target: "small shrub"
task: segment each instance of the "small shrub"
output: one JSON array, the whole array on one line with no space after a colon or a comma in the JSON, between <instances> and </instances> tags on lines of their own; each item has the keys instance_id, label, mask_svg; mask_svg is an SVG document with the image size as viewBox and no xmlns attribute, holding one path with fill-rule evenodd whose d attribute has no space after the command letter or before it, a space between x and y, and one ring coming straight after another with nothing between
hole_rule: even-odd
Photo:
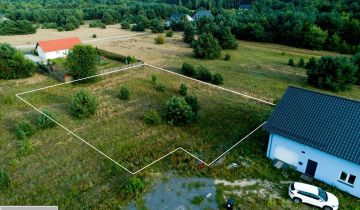
<instances>
[{"instance_id":1,"label":"small shrub","mask_svg":"<svg viewBox=\"0 0 360 210\"><path fill-rule=\"evenodd\" d=\"M186 103L191 107L194 114L196 115L200 108L200 105L199 105L197 97L193 96L186 96L185 99Z\"/></svg>"},{"instance_id":2,"label":"small shrub","mask_svg":"<svg viewBox=\"0 0 360 210\"><path fill-rule=\"evenodd\" d=\"M145 188L145 184L146 184L143 179L134 176L129 179L129 180L125 185L124 189L125 193L127 193L135 195L140 194Z\"/></svg>"},{"instance_id":3,"label":"small shrub","mask_svg":"<svg viewBox=\"0 0 360 210\"><path fill-rule=\"evenodd\" d=\"M304 58L300 58L298 64L299 67L304 67L305 66L305 62Z\"/></svg>"},{"instance_id":4,"label":"small shrub","mask_svg":"<svg viewBox=\"0 0 360 210\"><path fill-rule=\"evenodd\" d=\"M156 90L160 92L165 92L166 87L165 86L165 85L161 83L157 83L159 84L156 84Z\"/></svg>"},{"instance_id":5,"label":"small shrub","mask_svg":"<svg viewBox=\"0 0 360 210\"><path fill-rule=\"evenodd\" d=\"M152 82L155 86L157 82L157 76L156 75L152 75L152 79L151 77L152 81Z\"/></svg>"},{"instance_id":6,"label":"small shrub","mask_svg":"<svg viewBox=\"0 0 360 210\"><path fill-rule=\"evenodd\" d=\"M187 89L188 89L186 85L187 84L181 84L179 88L179 94L183 96L186 96L187 94Z\"/></svg>"},{"instance_id":7,"label":"small shrub","mask_svg":"<svg viewBox=\"0 0 360 210\"><path fill-rule=\"evenodd\" d=\"M8 188L10 185L11 181L9 176L8 173L1 169L0 170L0 191L4 191L4 190L8 189Z\"/></svg>"},{"instance_id":8,"label":"small shrub","mask_svg":"<svg viewBox=\"0 0 360 210\"><path fill-rule=\"evenodd\" d=\"M154 39L156 44L160 45L165 43L165 40L163 36L158 35L155 39Z\"/></svg>"},{"instance_id":9,"label":"small shrub","mask_svg":"<svg viewBox=\"0 0 360 210\"><path fill-rule=\"evenodd\" d=\"M63 27L59 27L58 26L57 31L61 32L65 30L64 29Z\"/></svg>"},{"instance_id":10,"label":"small shrub","mask_svg":"<svg viewBox=\"0 0 360 210\"><path fill-rule=\"evenodd\" d=\"M126 64L130 64L138 62L137 61L137 59L133 56L127 56L125 59L124 63Z\"/></svg>"},{"instance_id":11,"label":"small shrub","mask_svg":"<svg viewBox=\"0 0 360 210\"><path fill-rule=\"evenodd\" d=\"M281 55L283 56L287 53L284 52L282 52Z\"/></svg>"},{"instance_id":12,"label":"small shrub","mask_svg":"<svg viewBox=\"0 0 360 210\"><path fill-rule=\"evenodd\" d=\"M126 87L121 87L120 92L119 90L118 98L122 100L129 100L130 98L130 92L128 88Z\"/></svg>"},{"instance_id":13,"label":"small shrub","mask_svg":"<svg viewBox=\"0 0 360 210\"><path fill-rule=\"evenodd\" d=\"M38 118L38 126L43 129L50 128L56 126L56 123L53 120L55 120L56 120L55 116L49 111L46 110L42 112L45 114L41 114ZM50 120L49 117L51 118ZM52 119L53 119L52 121L51 119ZM48 116L45 116L46 115Z\"/></svg>"},{"instance_id":14,"label":"small shrub","mask_svg":"<svg viewBox=\"0 0 360 210\"><path fill-rule=\"evenodd\" d=\"M195 115L190 105L188 105L184 98L174 96L166 102L166 118L168 122L169 123L175 125L185 125L190 123L194 121L195 117Z\"/></svg>"},{"instance_id":15,"label":"small shrub","mask_svg":"<svg viewBox=\"0 0 360 210\"><path fill-rule=\"evenodd\" d=\"M92 38L97 38L97 36L98 35L94 34L93 33Z\"/></svg>"},{"instance_id":16,"label":"small shrub","mask_svg":"<svg viewBox=\"0 0 360 210\"><path fill-rule=\"evenodd\" d=\"M19 149L18 151L20 155L25 155L23 156L31 154L34 150L34 149L30 140L26 139L26 140L19 141Z\"/></svg>"},{"instance_id":17,"label":"small shrub","mask_svg":"<svg viewBox=\"0 0 360 210\"><path fill-rule=\"evenodd\" d=\"M151 109L145 114L144 119L145 123L149 125L157 125L161 123L161 118L157 111L153 109Z\"/></svg>"},{"instance_id":18,"label":"small shrub","mask_svg":"<svg viewBox=\"0 0 360 210\"><path fill-rule=\"evenodd\" d=\"M90 94L90 93L84 90L81 90L75 94L73 100L70 105L70 111L71 115L79 119L89 117L95 114L98 107L98 102L96 97L91 95Z\"/></svg>"},{"instance_id":19,"label":"small shrub","mask_svg":"<svg viewBox=\"0 0 360 210\"><path fill-rule=\"evenodd\" d=\"M227 53L226 53L224 57L224 60L227 61L231 59L231 55Z\"/></svg>"},{"instance_id":20,"label":"small shrub","mask_svg":"<svg viewBox=\"0 0 360 210\"><path fill-rule=\"evenodd\" d=\"M175 32L171 29L166 32L166 37L173 37L174 33Z\"/></svg>"},{"instance_id":21,"label":"small shrub","mask_svg":"<svg viewBox=\"0 0 360 210\"><path fill-rule=\"evenodd\" d=\"M121 21L121 28L124 29L130 29L130 25L127 21L123 21L122 23Z\"/></svg>"},{"instance_id":22,"label":"small shrub","mask_svg":"<svg viewBox=\"0 0 360 210\"><path fill-rule=\"evenodd\" d=\"M211 73L206 67L202 66L200 66L197 71L198 73L197 78L202 81L206 82L210 82L212 81L212 77L213 77Z\"/></svg>"},{"instance_id":23,"label":"small shrub","mask_svg":"<svg viewBox=\"0 0 360 210\"><path fill-rule=\"evenodd\" d=\"M184 75L192 77L196 75L196 71L194 66L191 64L187 63L183 63L182 67L182 71Z\"/></svg>"},{"instance_id":24,"label":"small shrub","mask_svg":"<svg viewBox=\"0 0 360 210\"><path fill-rule=\"evenodd\" d=\"M213 75L212 82L213 84L217 84L217 85L225 83L223 81L223 77L220 73L216 73Z\"/></svg>"},{"instance_id":25,"label":"small shrub","mask_svg":"<svg viewBox=\"0 0 360 210\"><path fill-rule=\"evenodd\" d=\"M35 133L35 130L33 126L27 121L20 121L16 126L16 128L15 133L17 138L21 140L27 138L25 137L29 137Z\"/></svg>"},{"instance_id":26,"label":"small shrub","mask_svg":"<svg viewBox=\"0 0 360 210\"><path fill-rule=\"evenodd\" d=\"M288 60L288 65L293 67L294 65L295 67L294 60L292 58Z\"/></svg>"}]
</instances>

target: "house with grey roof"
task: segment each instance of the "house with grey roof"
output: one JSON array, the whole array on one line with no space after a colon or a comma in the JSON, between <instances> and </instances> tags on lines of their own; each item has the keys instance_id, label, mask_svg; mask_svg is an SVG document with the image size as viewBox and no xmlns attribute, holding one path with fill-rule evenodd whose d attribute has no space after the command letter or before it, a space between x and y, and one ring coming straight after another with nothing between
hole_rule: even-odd
<instances>
[{"instance_id":1,"label":"house with grey roof","mask_svg":"<svg viewBox=\"0 0 360 210\"><path fill-rule=\"evenodd\" d=\"M198 20L204 17L211 18L213 18L213 16L210 10L199 10L201 11L197 11L193 17L194 20Z\"/></svg>"},{"instance_id":2,"label":"house with grey roof","mask_svg":"<svg viewBox=\"0 0 360 210\"><path fill-rule=\"evenodd\" d=\"M267 153L267 157L276 161L280 161L289 165L298 171L308 176L324 182L359 198L360 198L360 102L339 97L316 92L294 87L289 87L264 126L264 130L270 133Z\"/></svg>"},{"instance_id":3,"label":"house with grey roof","mask_svg":"<svg viewBox=\"0 0 360 210\"><path fill-rule=\"evenodd\" d=\"M185 14L175 13L171 15L168 19L166 23L167 26L169 26L172 24L170 23L176 22L180 22L182 20L186 20L190 22L194 20L194 19L187 14Z\"/></svg>"}]
</instances>

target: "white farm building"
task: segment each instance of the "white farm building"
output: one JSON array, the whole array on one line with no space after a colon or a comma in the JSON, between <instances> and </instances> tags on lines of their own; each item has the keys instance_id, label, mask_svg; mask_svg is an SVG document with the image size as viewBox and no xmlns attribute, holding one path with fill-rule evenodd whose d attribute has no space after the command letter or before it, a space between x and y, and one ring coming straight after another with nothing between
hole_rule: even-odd
<instances>
[{"instance_id":1,"label":"white farm building","mask_svg":"<svg viewBox=\"0 0 360 210\"><path fill-rule=\"evenodd\" d=\"M40 41L36 44L36 48L35 48L38 53L39 57L44 61L46 61L49 59L54 59L58 58L65 57L68 55L70 49L76 45L81 43L80 39L76 37L61 39L54 40Z\"/></svg>"}]
</instances>

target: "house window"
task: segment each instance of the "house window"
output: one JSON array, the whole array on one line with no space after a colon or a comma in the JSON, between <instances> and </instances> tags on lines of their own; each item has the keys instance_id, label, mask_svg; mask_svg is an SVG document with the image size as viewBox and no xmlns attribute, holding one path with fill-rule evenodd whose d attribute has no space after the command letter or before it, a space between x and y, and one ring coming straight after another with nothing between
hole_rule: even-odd
<instances>
[{"instance_id":1,"label":"house window","mask_svg":"<svg viewBox=\"0 0 360 210\"><path fill-rule=\"evenodd\" d=\"M356 176L352 174L349 174L343 171L342 171L340 175L339 181L343 182L343 183L351 185L351 186L354 185L356 178Z\"/></svg>"}]
</instances>

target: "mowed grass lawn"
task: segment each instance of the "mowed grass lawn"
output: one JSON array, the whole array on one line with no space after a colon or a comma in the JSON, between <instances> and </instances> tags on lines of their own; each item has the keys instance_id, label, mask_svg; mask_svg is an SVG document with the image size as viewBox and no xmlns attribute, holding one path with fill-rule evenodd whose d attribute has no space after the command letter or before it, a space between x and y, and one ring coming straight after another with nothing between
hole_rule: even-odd
<instances>
[{"instance_id":1,"label":"mowed grass lawn","mask_svg":"<svg viewBox=\"0 0 360 210\"><path fill-rule=\"evenodd\" d=\"M224 77L225 82L224 86L232 89L250 94L250 95L270 101L275 101L279 99L289 85L320 91L320 90L312 87L307 84L306 70L304 68L292 67L287 65L289 59L293 58L296 65L302 56L306 63L310 57L318 57L326 55L341 56L332 52L320 51L314 51L274 44L259 43L255 42L238 41L238 50L223 50L221 59L213 60L203 60L193 58L193 54L185 54L184 56L170 57L165 56L161 64L163 67L180 73L181 66L184 61L196 65L202 65L209 68L213 72L220 72ZM349 91L334 93L328 91L321 91L326 93L334 94L354 99L360 99L360 86L354 86L353 90ZM230 61L224 61L223 58L226 53L231 55Z\"/></svg>"},{"instance_id":2,"label":"mowed grass lawn","mask_svg":"<svg viewBox=\"0 0 360 210\"><path fill-rule=\"evenodd\" d=\"M36 107L42 110L49 110L55 114L59 122L72 131L130 170L134 172L175 149L181 147L193 153L209 163L224 152L242 138L265 121L272 108L270 105L265 104L194 81L148 67L141 67L135 69L100 77L100 81L92 84L68 84L31 93L21 96ZM180 96L178 92L181 83L188 85L188 95L197 96L201 108L196 122L186 126L175 126L167 124L165 119L161 125L155 126L149 126L144 121L144 114L151 109L155 109L164 118L166 102L173 96ZM69 106L74 95L81 90L86 90L98 98L99 106L96 116L78 121L69 114ZM116 97L121 87L127 87L130 91L132 98L128 101L121 100ZM151 80L152 74L158 78L158 83L164 84L166 88L165 92L157 91ZM43 134L39 133L34 139L41 139Z\"/></svg>"}]
</instances>

